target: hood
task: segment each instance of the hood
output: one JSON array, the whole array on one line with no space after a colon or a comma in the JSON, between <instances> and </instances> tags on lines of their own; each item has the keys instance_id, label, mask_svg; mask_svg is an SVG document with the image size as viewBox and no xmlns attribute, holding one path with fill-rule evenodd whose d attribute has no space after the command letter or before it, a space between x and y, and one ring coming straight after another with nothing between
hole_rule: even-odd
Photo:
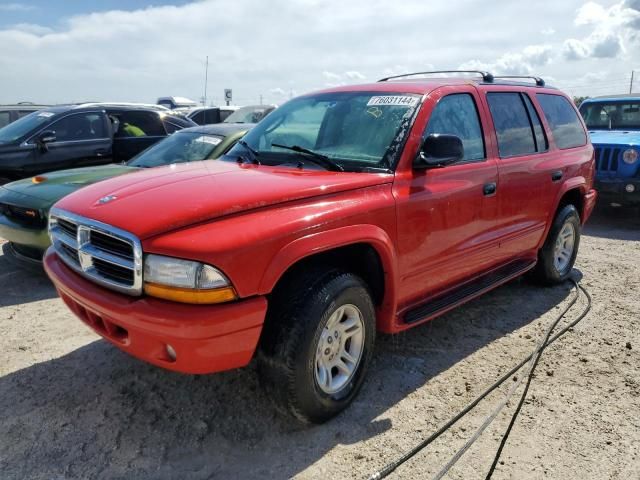
<instances>
[{"instance_id":1,"label":"hood","mask_svg":"<svg viewBox=\"0 0 640 480\"><path fill-rule=\"evenodd\" d=\"M589 131L591 142L596 146L600 144L628 146L635 146L640 145L640 131L628 130L630 131L612 130L592 130Z\"/></svg>"},{"instance_id":2,"label":"hood","mask_svg":"<svg viewBox=\"0 0 640 480\"><path fill-rule=\"evenodd\" d=\"M118 164L71 169L46 173L38 176L46 179L40 183L35 183L29 178L17 181L4 185L4 188L13 192L33 197L39 200L53 203L63 197L87 185L109 178L129 172L139 170L136 168Z\"/></svg>"},{"instance_id":3,"label":"hood","mask_svg":"<svg viewBox=\"0 0 640 480\"><path fill-rule=\"evenodd\" d=\"M288 167L261 166L225 161L205 161L181 164L177 164L142 171L108 180L82 189L66 197L54 206L129 231L142 240L155 235L219 217L275 204L391 182L393 174L332 172Z\"/></svg>"}]
</instances>

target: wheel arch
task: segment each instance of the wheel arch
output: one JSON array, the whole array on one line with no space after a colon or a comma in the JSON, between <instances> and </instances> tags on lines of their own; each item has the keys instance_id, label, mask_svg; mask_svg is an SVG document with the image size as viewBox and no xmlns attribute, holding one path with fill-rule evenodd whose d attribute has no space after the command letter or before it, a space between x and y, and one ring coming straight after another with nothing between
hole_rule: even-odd
<instances>
[{"instance_id":1,"label":"wheel arch","mask_svg":"<svg viewBox=\"0 0 640 480\"><path fill-rule=\"evenodd\" d=\"M365 281L371 290L376 308L378 329L388 331L393 322L395 312L397 280L397 260L391 239L383 229L374 225L352 225L309 235L295 240L284 247L275 255L260 282L259 294L269 295L287 278L301 269L320 264L324 265L341 267L358 275Z\"/></svg>"}]
</instances>

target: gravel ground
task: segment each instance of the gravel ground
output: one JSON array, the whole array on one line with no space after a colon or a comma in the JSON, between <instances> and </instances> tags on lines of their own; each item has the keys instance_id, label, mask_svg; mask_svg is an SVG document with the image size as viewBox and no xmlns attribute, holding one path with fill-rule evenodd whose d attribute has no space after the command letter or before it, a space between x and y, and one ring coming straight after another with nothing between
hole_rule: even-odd
<instances>
[{"instance_id":1,"label":"gravel ground","mask_svg":"<svg viewBox=\"0 0 640 480\"><path fill-rule=\"evenodd\" d=\"M164 371L132 359L101 340L71 315L43 274L22 272L0 257L0 479L90 479L365 478L430 434L530 351L572 294L570 284L543 289L518 279L434 321L398 336L379 338L368 382L350 409L328 424L307 429L277 415L259 388L254 367L210 376L187 376ZM585 230L575 273L593 296L593 311L571 332L550 347L543 356L526 402L493 479L640 479L640 213L616 209L597 212ZM440 439L397 470L391 479L430 478L470 436L506 390L507 384ZM514 406L513 401L446 477L462 479L484 478Z\"/></svg>"}]
</instances>

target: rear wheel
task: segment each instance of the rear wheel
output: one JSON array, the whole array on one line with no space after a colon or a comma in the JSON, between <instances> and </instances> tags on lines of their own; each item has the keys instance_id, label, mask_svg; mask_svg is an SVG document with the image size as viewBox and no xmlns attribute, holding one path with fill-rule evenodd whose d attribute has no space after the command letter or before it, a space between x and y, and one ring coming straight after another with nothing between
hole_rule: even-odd
<instances>
[{"instance_id":1,"label":"rear wheel","mask_svg":"<svg viewBox=\"0 0 640 480\"><path fill-rule=\"evenodd\" d=\"M306 423L321 423L336 415L350 404L362 385L372 353L375 337L375 312L371 296L364 282L355 275L335 270L312 270L294 277L273 296L258 356L258 366L262 383L279 409Z\"/></svg>"},{"instance_id":2,"label":"rear wheel","mask_svg":"<svg viewBox=\"0 0 640 480\"><path fill-rule=\"evenodd\" d=\"M0 177L0 185L3 185L11 182L12 181L8 178Z\"/></svg>"},{"instance_id":3,"label":"rear wheel","mask_svg":"<svg viewBox=\"0 0 640 480\"><path fill-rule=\"evenodd\" d=\"M533 272L534 278L542 283L550 285L565 281L570 275L577 256L580 241L581 231L580 217L574 205L565 205L557 214L554 220L544 245L539 252L537 265Z\"/></svg>"}]
</instances>

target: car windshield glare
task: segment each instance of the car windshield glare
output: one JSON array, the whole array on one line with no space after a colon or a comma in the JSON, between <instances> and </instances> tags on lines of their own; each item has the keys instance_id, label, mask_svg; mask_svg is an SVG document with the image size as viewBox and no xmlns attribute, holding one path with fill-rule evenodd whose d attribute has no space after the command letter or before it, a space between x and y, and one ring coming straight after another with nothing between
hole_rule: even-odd
<instances>
[{"instance_id":1,"label":"car windshield glare","mask_svg":"<svg viewBox=\"0 0 640 480\"><path fill-rule=\"evenodd\" d=\"M217 145L221 143L224 137L196 132L176 132L145 150L128 162L129 166L144 168L148 168L178 163L197 161L207 159L212 153Z\"/></svg>"},{"instance_id":2,"label":"car windshield glare","mask_svg":"<svg viewBox=\"0 0 640 480\"><path fill-rule=\"evenodd\" d=\"M346 170L359 170L369 168L392 168L413 121L415 112L420 102L420 96L414 93L362 92L331 92L299 97L288 102L271 113L244 137L246 144L258 153L261 163L269 164L298 163L306 158L298 152L276 146L300 147L326 157ZM246 153L241 144L230 151L229 159Z\"/></svg>"},{"instance_id":3,"label":"car windshield glare","mask_svg":"<svg viewBox=\"0 0 640 480\"><path fill-rule=\"evenodd\" d=\"M40 126L46 124L56 113L49 111L38 111L25 116L6 126L0 129L0 144L5 144L14 142L24 137Z\"/></svg>"},{"instance_id":4,"label":"car windshield glare","mask_svg":"<svg viewBox=\"0 0 640 480\"><path fill-rule=\"evenodd\" d=\"M588 129L593 130L640 130L640 101L628 101L590 102L586 103L581 106L580 111L584 119Z\"/></svg>"}]
</instances>

